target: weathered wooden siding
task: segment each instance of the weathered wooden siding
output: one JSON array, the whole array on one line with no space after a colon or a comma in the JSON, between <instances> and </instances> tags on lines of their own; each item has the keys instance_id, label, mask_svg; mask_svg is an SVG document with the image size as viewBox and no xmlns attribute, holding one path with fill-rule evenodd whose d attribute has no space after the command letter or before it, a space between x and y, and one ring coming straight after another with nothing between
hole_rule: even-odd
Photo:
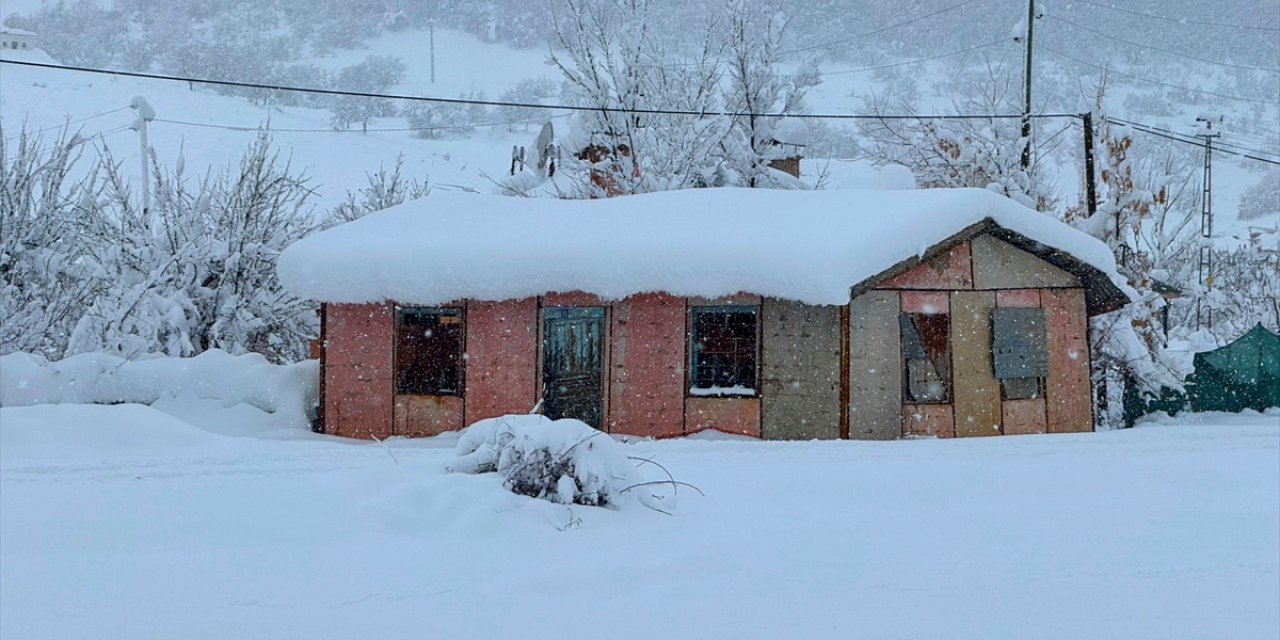
<instances>
[{"instance_id":1,"label":"weathered wooden siding","mask_svg":"<svg viewBox=\"0 0 1280 640\"><path fill-rule=\"evenodd\" d=\"M468 424L483 419L509 414L528 413L536 403L535 388L536 354L536 298L495 302L468 301L466 311L465 419Z\"/></svg>"},{"instance_id":2,"label":"weathered wooden siding","mask_svg":"<svg viewBox=\"0 0 1280 640\"><path fill-rule=\"evenodd\" d=\"M684 400L686 341L684 299L665 294L643 294L630 297L613 305L612 321L611 414L606 422L609 432L658 437L680 436L684 429Z\"/></svg>"},{"instance_id":3,"label":"weathered wooden siding","mask_svg":"<svg viewBox=\"0 0 1280 640\"><path fill-rule=\"evenodd\" d=\"M963 241L949 250L907 271L880 284L877 289L932 289L936 290L971 289L973 285L969 243Z\"/></svg>"},{"instance_id":4,"label":"weathered wooden siding","mask_svg":"<svg viewBox=\"0 0 1280 640\"><path fill-rule=\"evenodd\" d=\"M901 297L901 311L905 313L936 314L946 314L950 312L949 295L947 291L929 291L905 290L900 293Z\"/></svg>"},{"instance_id":5,"label":"weathered wooden siding","mask_svg":"<svg viewBox=\"0 0 1280 640\"><path fill-rule=\"evenodd\" d=\"M1084 289L1043 289L1040 294L1046 317L1046 340L1048 344L1049 375L1046 381L1047 428L1050 433L1091 431L1093 427L1091 393L1089 381L1089 349L1087 339L1087 321Z\"/></svg>"},{"instance_id":6,"label":"weathered wooden siding","mask_svg":"<svg viewBox=\"0 0 1280 640\"><path fill-rule=\"evenodd\" d=\"M1038 289L1010 289L996 291L996 301L998 307L1026 308L1033 308L1041 306L1040 299L1040 293Z\"/></svg>"},{"instance_id":7,"label":"weathered wooden siding","mask_svg":"<svg viewBox=\"0 0 1280 640\"><path fill-rule=\"evenodd\" d=\"M385 438L392 434L392 367L394 312L389 304L334 304L327 304L325 360L325 432L334 435L361 438Z\"/></svg>"},{"instance_id":8,"label":"weathered wooden siding","mask_svg":"<svg viewBox=\"0 0 1280 640\"><path fill-rule=\"evenodd\" d=\"M763 300L761 317L762 335L761 357L762 405L761 436L766 439L834 439L840 437L841 308L836 306L816 306L770 298Z\"/></svg>"},{"instance_id":9,"label":"weathered wooden siding","mask_svg":"<svg viewBox=\"0 0 1280 640\"><path fill-rule=\"evenodd\" d=\"M466 426L464 419L464 398L456 396L413 395L398 395L394 398L393 424L394 423L393 435L409 437L423 437L437 435L446 431L456 431Z\"/></svg>"},{"instance_id":10,"label":"weathered wooden siding","mask_svg":"<svg viewBox=\"0 0 1280 640\"><path fill-rule=\"evenodd\" d=\"M855 298L850 302L849 340L849 406L848 411L849 437L853 439L895 439L901 436L902 383L901 344L898 325L899 295L897 291L871 290Z\"/></svg>"},{"instance_id":11,"label":"weathered wooden siding","mask_svg":"<svg viewBox=\"0 0 1280 640\"><path fill-rule=\"evenodd\" d=\"M907 404L902 406L902 437L913 437L932 436L942 438L956 437L953 406L949 404Z\"/></svg>"},{"instance_id":12,"label":"weathered wooden siding","mask_svg":"<svg viewBox=\"0 0 1280 640\"><path fill-rule=\"evenodd\" d=\"M1006 435L1026 434L1041 434L1047 432L1046 423L1046 408L1045 397L1013 400L1004 400L1002 404L1003 424L1003 430Z\"/></svg>"},{"instance_id":13,"label":"weathered wooden siding","mask_svg":"<svg viewBox=\"0 0 1280 640\"><path fill-rule=\"evenodd\" d=\"M686 397L685 402L685 433L692 433L710 428L729 433L734 433L756 437L760 437L761 404L759 398Z\"/></svg>"},{"instance_id":14,"label":"weathered wooden siding","mask_svg":"<svg viewBox=\"0 0 1280 640\"><path fill-rule=\"evenodd\" d=\"M994 376L991 347L991 313L995 305L995 292L977 291L956 291L951 294L951 321L953 396L955 411L955 428L957 436L999 435L1002 419L1000 385Z\"/></svg>"},{"instance_id":15,"label":"weathered wooden siding","mask_svg":"<svg viewBox=\"0 0 1280 640\"><path fill-rule=\"evenodd\" d=\"M973 288L982 290L1019 288L1080 287L1080 282L1076 277L1027 252L990 235L984 235L972 239Z\"/></svg>"}]
</instances>

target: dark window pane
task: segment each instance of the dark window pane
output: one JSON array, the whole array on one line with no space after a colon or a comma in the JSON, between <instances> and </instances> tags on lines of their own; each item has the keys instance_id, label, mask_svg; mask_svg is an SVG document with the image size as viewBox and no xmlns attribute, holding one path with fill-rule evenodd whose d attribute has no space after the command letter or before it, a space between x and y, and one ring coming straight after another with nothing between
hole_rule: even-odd
<instances>
[{"instance_id":1,"label":"dark window pane","mask_svg":"<svg viewBox=\"0 0 1280 640\"><path fill-rule=\"evenodd\" d=\"M950 403L950 319L948 314L929 314L905 313L900 315L900 325L905 375L904 401L919 403Z\"/></svg>"},{"instance_id":2,"label":"dark window pane","mask_svg":"<svg viewBox=\"0 0 1280 640\"><path fill-rule=\"evenodd\" d=\"M396 393L424 395L462 395L462 375L463 328L461 309L404 308L397 310L396 356Z\"/></svg>"},{"instance_id":3,"label":"dark window pane","mask_svg":"<svg viewBox=\"0 0 1280 640\"><path fill-rule=\"evenodd\" d=\"M1000 381L1002 386L1003 398L1007 400L1030 399L1037 398L1042 395L1041 384L1043 378L1035 377L1027 377L1023 378L1005 378Z\"/></svg>"},{"instance_id":4,"label":"dark window pane","mask_svg":"<svg viewBox=\"0 0 1280 640\"><path fill-rule=\"evenodd\" d=\"M737 308L696 308L693 313L692 360L691 382L694 389L727 389L736 387L748 390L756 390L757 326L757 315L754 310Z\"/></svg>"}]
</instances>

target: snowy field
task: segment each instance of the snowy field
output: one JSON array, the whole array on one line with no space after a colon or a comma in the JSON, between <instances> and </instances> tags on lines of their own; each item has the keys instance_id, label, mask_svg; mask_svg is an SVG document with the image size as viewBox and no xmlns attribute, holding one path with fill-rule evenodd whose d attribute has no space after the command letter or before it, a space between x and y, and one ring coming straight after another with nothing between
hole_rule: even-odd
<instances>
[{"instance_id":1,"label":"snowy field","mask_svg":"<svg viewBox=\"0 0 1280 640\"><path fill-rule=\"evenodd\" d=\"M1280 414L1210 415L1155 420L1121 432L942 441L776 443L717 437L626 444L627 454L654 458L707 495L683 490L672 517L630 503L620 510L561 506L508 493L495 475L446 474L457 436L379 445L320 436L278 424L258 408L206 399L166 397L153 404L9 406L0 410L0 632L3 638L884 638L1274 638L1280 635Z\"/></svg>"}]
</instances>

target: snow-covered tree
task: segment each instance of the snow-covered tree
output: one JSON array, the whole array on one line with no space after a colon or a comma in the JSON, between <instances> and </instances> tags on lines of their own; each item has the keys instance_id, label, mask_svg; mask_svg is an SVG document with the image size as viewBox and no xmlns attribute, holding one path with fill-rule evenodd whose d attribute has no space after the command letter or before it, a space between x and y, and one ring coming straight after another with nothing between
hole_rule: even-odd
<instances>
[{"instance_id":1,"label":"snow-covered tree","mask_svg":"<svg viewBox=\"0 0 1280 640\"><path fill-rule=\"evenodd\" d=\"M725 49L727 77L724 90L724 104L727 111L737 114L731 118L730 134L722 142L728 183L753 187L760 186L769 172L769 162L780 156L779 124L781 117L760 114L792 114L802 111L804 96L809 89L821 83L816 60L807 61L796 71L784 75L780 69L783 53L783 38L788 23L779 3L771 1L763 4L741 0L727 0L724 11L727 30Z\"/></svg>"},{"instance_id":2,"label":"snow-covered tree","mask_svg":"<svg viewBox=\"0 0 1280 640\"><path fill-rule=\"evenodd\" d=\"M359 63L345 67L339 71L334 80L335 89L360 93L384 93L403 80L406 69L404 62L397 57L373 55ZM394 115L395 107L391 100L360 96L338 96L331 108L332 112L331 125L336 129L346 129L357 122L363 131L367 131L368 124L373 118Z\"/></svg>"}]
</instances>

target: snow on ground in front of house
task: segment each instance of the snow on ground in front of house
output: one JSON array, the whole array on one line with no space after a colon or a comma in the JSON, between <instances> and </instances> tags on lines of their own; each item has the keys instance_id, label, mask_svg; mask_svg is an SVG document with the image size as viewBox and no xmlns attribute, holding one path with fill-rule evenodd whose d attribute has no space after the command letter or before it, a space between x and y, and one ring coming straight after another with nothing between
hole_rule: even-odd
<instances>
[{"instance_id":1,"label":"snow on ground in front of house","mask_svg":"<svg viewBox=\"0 0 1280 640\"><path fill-rule=\"evenodd\" d=\"M377 444L312 435L278 415L259 414L262 430L295 429L294 440L257 437L243 429L210 427L247 417L211 400L168 398L153 405L40 405L0 408L0 637L5 638L499 638L805 638L887 637L1052 638L1260 638L1280 635L1280 414L1207 414L1151 419L1132 430L1087 434L886 442L769 442L709 437L624 443L627 454L653 458L707 495L682 490L675 516L665 516L631 502L621 510L556 505L510 494L495 475L447 474L457 436Z\"/></svg>"}]
</instances>

